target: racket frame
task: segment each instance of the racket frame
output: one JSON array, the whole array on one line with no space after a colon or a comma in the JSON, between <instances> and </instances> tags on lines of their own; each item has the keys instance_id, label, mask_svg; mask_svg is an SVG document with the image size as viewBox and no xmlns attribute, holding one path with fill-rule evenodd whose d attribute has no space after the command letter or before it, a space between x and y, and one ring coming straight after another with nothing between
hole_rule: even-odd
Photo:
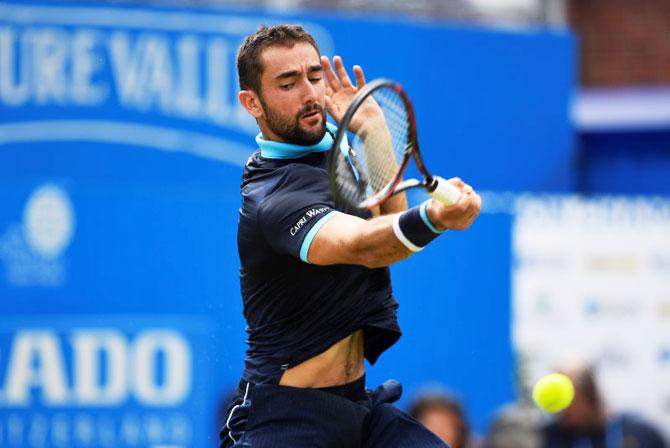
<instances>
[{"instance_id":1,"label":"racket frame","mask_svg":"<svg viewBox=\"0 0 670 448\"><path fill-rule=\"evenodd\" d=\"M370 209L382 203L392 196L411 188L422 187L431 193L437 186L437 182L427 169L420 152L418 140L414 109L408 95L399 83L384 78L373 81L365 85L356 95L343 116L334 139L333 146L329 154L329 180L331 189L338 200L348 202L345 198L341 197L335 181L336 158L340 155L336 154L348 131L349 125L355 114L364 101L377 90L381 88L390 88L398 94L406 109L408 117L408 139L399 168L390 182L378 192L358 204L350 204L362 209ZM423 179L421 180L415 179L401 180L404 174L412 156Z\"/></svg>"}]
</instances>

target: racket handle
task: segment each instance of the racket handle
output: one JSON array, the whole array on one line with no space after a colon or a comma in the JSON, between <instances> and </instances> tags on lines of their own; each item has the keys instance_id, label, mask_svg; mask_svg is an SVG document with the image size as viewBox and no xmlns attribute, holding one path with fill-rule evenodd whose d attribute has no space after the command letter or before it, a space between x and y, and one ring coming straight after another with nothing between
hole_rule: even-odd
<instances>
[{"instance_id":1,"label":"racket handle","mask_svg":"<svg viewBox=\"0 0 670 448\"><path fill-rule=\"evenodd\" d=\"M433 179L436 184L435 188L430 194L434 199L448 206L455 204L460 198L462 193L459 189L450 183L445 179L438 176L434 176Z\"/></svg>"}]
</instances>

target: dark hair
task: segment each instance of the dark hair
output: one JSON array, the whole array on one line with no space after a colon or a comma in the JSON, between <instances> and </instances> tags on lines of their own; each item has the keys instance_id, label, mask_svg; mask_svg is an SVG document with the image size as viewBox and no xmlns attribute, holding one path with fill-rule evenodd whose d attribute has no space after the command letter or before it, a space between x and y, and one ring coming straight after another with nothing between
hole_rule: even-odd
<instances>
[{"instance_id":1,"label":"dark hair","mask_svg":"<svg viewBox=\"0 0 670 448\"><path fill-rule=\"evenodd\" d=\"M585 397L590 404L597 407L602 405L602 398L599 392L595 376L595 371L593 365L588 365L576 370L573 374L573 380L574 384Z\"/></svg>"},{"instance_id":2,"label":"dark hair","mask_svg":"<svg viewBox=\"0 0 670 448\"><path fill-rule=\"evenodd\" d=\"M261 86L261 76L264 69L260 57L263 50L269 47L277 45L290 48L299 42L305 42L311 44L320 55L319 49L313 37L302 28L304 27L297 25L274 25L269 27L265 26L261 26L255 33L245 38L238 51L237 56L237 67L239 79L240 89L245 90L252 90L260 94Z\"/></svg>"},{"instance_id":3,"label":"dark hair","mask_svg":"<svg viewBox=\"0 0 670 448\"><path fill-rule=\"evenodd\" d=\"M459 439L452 448L457 448L466 446L469 440L470 433L470 429L462 406L458 400L443 393L431 392L422 394L413 400L409 407L408 413L413 417L418 420L427 412L436 409L440 409L449 413L456 417L458 421L458 425Z\"/></svg>"}]
</instances>

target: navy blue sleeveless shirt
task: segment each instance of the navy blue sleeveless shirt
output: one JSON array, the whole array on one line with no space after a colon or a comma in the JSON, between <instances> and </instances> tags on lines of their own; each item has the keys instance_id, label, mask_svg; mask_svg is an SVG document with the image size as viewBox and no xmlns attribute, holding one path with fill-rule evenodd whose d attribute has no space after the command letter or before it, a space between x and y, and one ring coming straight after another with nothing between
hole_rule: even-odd
<instances>
[{"instance_id":1,"label":"navy blue sleeveless shirt","mask_svg":"<svg viewBox=\"0 0 670 448\"><path fill-rule=\"evenodd\" d=\"M392 294L388 268L371 269L354 265L315 266L309 263L307 257L310 245L321 226L338 213L330 193L326 167L328 154L322 150L303 153L287 153L279 143L263 141L260 135L257 139L262 149L251 156L246 165L241 186L242 200L238 225L238 248L241 264L241 288L248 335L248 347L243 378L253 383L278 383L283 371L314 357L358 329L364 329L364 355L372 365L383 352L397 341L401 335L397 320L397 303Z\"/></svg>"}]
</instances>

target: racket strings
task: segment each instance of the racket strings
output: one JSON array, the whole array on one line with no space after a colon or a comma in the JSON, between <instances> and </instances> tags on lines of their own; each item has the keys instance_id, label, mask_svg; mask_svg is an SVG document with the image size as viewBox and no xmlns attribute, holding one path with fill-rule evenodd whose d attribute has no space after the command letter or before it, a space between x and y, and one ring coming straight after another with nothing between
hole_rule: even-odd
<instances>
[{"instance_id":1,"label":"racket strings","mask_svg":"<svg viewBox=\"0 0 670 448\"><path fill-rule=\"evenodd\" d=\"M403 162L407 149L407 145L409 138L409 117L404 102L396 91L388 87L384 87L374 91L372 95L366 100L369 104L361 106L355 115L359 115L363 124L355 135L352 141L352 147L357 156L363 175L368 181L364 194L366 199L385 189L394 179ZM370 113L373 108L376 113Z\"/></svg>"},{"instance_id":2,"label":"racket strings","mask_svg":"<svg viewBox=\"0 0 670 448\"><path fill-rule=\"evenodd\" d=\"M347 115L348 121L340 124L342 128L338 132L347 131L349 149L336 148L332 153L330 165L331 183L336 199L341 205L358 209L371 206L379 202L390 192L397 182L412 149L408 146L411 131L410 116L402 97L391 85L385 84L375 88L369 96L357 105L354 113Z\"/></svg>"}]
</instances>

